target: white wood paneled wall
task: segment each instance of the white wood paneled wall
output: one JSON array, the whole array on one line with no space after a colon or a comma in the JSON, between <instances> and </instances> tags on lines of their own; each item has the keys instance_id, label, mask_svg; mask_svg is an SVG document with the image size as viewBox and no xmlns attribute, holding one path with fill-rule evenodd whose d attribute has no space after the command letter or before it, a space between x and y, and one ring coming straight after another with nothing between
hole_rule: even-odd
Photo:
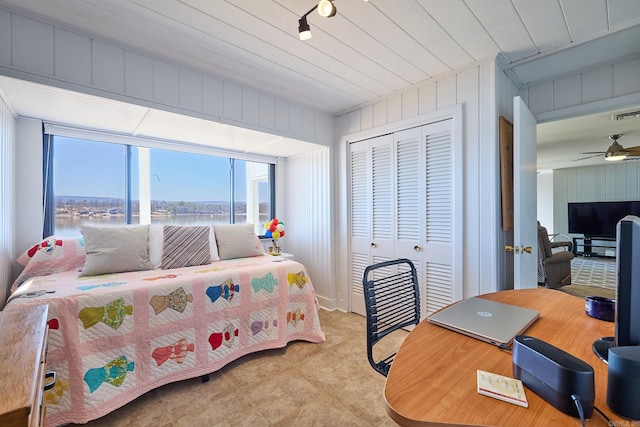
<instances>
[{"instance_id":1,"label":"white wood paneled wall","mask_svg":"<svg viewBox=\"0 0 640 427\"><path fill-rule=\"evenodd\" d=\"M326 148L309 154L298 156L285 160L287 173L285 185L287 198L285 216L281 218L285 223L286 234L281 243L284 251L293 253L296 261L303 263L309 272L320 306L329 309L336 309L335 290L335 275L332 243L335 235L332 216L335 207L331 197L331 148Z\"/></svg>"},{"instance_id":2,"label":"white wood paneled wall","mask_svg":"<svg viewBox=\"0 0 640 427\"><path fill-rule=\"evenodd\" d=\"M328 145L333 142L333 116L327 113L280 100L268 95L179 66L159 58L151 57L118 45L19 15L15 13L0 9L0 74L155 108L307 141Z\"/></svg>"},{"instance_id":3,"label":"white wood paneled wall","mask_svg":"<svg viewBox=\"0 0 640 427\"><path fill-rule=\"evenodd\" d=\"M622 162L618 164L589 166L554 170L553 177L554 233L568 233L567 202L615 201L640 200L640 162Z\"/></svg>"},{"instance_id":4,"label":"white wood paneled wall","mask_svg":"<svg viewBox=\"0 0 640 427\"><path fill-rule=\"evenodd\" d=\"M13 220L15 207L14 180L15 145L15 134L16 120L0 93L0 309L3 307L11 284L11 265L14 258Z\"/></svg>"},{"instance_id":5,"label":"white wood paneled wall","mask_svg":"<svg viewBox=\"0 0 640 427\"><path fill-rule=\"evenodd\" d=\"M618 107L629 104L640 102L640 51L636 56L608 64L602 65L547 81L538 82L521 89L520 95L527 101L529 108L539 121L544 121L561 118L563 110L569 116L603 111L607 106Z\"/></svg>"},{"instance_id":6,"label":"white wood paneled wall","mask_svg":"<svg viewBox=\"0 0 640 427\"><path fill-rule=\"evenodd\" d=\"M477 65L407 89L340 115L337 119L338 138L343 141L350 134L368 132L374 137L379 129L384 129L396 123L416 116L438 111L458 104L463 105L463 147L462 151L464 170L463 257L464 297L495 291L503 286L503 262L498 251L500 218L499 213L499 174L497 132L498 117L503 108L512 108L509 104L496 102L498 93L511 93L516 91L507 77L501 72L494 59ZM338 249L338 302L340 308L348 309L348 273L346 245L342 244ZM346 233L348 223L347 186L343 184L340 188L339 224L337 229ZM342 143L339 156L340 162L338 181L347 183L346 144Z\"/></svg>"}]
</instances>

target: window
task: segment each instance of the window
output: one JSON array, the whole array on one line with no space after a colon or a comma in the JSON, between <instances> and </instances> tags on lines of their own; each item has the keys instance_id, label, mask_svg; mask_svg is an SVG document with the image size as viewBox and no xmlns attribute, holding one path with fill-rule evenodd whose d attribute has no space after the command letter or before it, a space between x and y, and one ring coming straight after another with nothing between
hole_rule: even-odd
<instances>
[{"instance_id":1,"label":"window","mask_svg":"<svg viewBox=\"0 0 640 427\"><path fill-rule=\"evenodd\" d=\"M55 229L51 232L61 236L78 235L80 224L87 222L103 224L125 223L125 208L126 146L61 137L56 137L53 159L53 185L55 209Z\"/></svg>"},{"instance_id":2,"label":"window","mask_svg":"<svg viewBox=\"0 0 640 427\"><path fill-rule=\"evenodd\" d=\"M55 136L53 140L52 193L47 196L55 203L54 218L54 229L44 233L64 236L79 235L79 225L87 222L95 224L150 223L197 225L220 223L253 223L257 234L264 234L263 224L274 216L274 188L275 164L203 154Z\"/></svg>"}]
</instances>

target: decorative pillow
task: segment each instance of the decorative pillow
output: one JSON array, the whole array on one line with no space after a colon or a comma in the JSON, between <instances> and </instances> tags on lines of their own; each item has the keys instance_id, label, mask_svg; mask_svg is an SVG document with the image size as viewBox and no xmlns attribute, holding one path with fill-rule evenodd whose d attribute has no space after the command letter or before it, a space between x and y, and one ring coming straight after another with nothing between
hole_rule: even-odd
<instances>
[{"instance_id":1,"label":"decorative pillow","mask_svg":"<svg viewBox=\"0 0 640 427\"><path fill-rule=\"evenodd\" d=\"M262 256L264 252L255 233L253 224L233 224L229 225L214 225L215 234L219 255L222 260L247 257Z\"/></svg>"},{"instance_id":2,"label":"decorative pillow","mask_svg":"<svg viewBox=\"0 0 640 427\"><path fill-rule=\"evenodd\" d=\"M152 268L156 269L161 267L162 261L163 237L163 225L159 224L151 224L149 227L149 256Z\"/></svg>"},{"instance_id":3,"label":"decorative pillow","mask_svg":"<svg viewBox=\"0 0 640 427\"><path fill-rule=\"evenodd\" d=\"M123 226L96 226L82 225L81 230L85 243L87 257L80 276L91 276L112 273L145 270L152 268L149 258L148 241L149 225Z\"/></svg>"},{"instance_id":4,"label":"decorative pillow","mask_svg":"<svg viewBox=\"0 0 640 427\"><path fill-rule=\"evenodd\" d=\"M153 268L159 268L162 266L163 246L163 224L151 224L149 230L149 254L151 263ZM219 258L213 227L209 227L209 240L210 262L215 262L220 261L220 256Z\"/></svg>"},{"instance_id":5,"label":"decorative pillow","mask_svg":"<svg viewBox=\"0 0 640 427\"><path fill-rule=\"evenodd\" d=\"M55 235L47 237L24 252L16 261L25 268L12 285L11 292L31 277L40 276L44 276L71 270L79 270L84 266L86 255L82 237L60 237Z\"/></svg>"},{"instance_id":6,"label":"decorative pillow","mask_svg":"<svg viewBox=\"0 0 640 427\"><path fill-rule=\"evenodd\" d=\"M200 265L209 264L211 261L209 238L211 226L185 226L165 225L163 228L163 251L161 268L168 269Z\"/></svg>"}]
</instances>

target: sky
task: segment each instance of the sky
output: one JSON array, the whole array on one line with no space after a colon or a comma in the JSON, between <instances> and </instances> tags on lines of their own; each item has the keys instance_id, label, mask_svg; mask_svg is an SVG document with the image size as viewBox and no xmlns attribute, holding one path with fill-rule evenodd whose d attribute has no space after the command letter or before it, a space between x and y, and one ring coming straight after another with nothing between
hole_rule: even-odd
<instances>
[{"instance_id":1,"label":"sky","mask_svg":"<svg viewBox=\"0 0 640 427\"><path fill-rule=\"evenodd\" d=\"M124 198L126 145L97 142L56 136L54 140L54 187L57 195L76 195ZM170 201L210 201L229 200L229 160L223 158L151 148L151 199ZM245 161L236 161L236 176L245 177ZM245 187L237 185L236 190L236 200L246 200ZM133 163L133 177L138 177L137 158L137 149L134 148ZM138 190L137 179L133 179L132 188L133 198L137 200Z\"/></svg>"}]
</instances>

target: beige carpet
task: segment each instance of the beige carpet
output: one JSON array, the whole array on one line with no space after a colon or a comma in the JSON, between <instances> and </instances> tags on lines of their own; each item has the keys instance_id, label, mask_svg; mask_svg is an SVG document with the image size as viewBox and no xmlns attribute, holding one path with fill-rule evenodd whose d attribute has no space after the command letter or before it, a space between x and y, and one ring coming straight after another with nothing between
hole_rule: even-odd
<instances>
[{"instance_id":1,"label":"beige carpet","mask_svg":"<svg viewBox=\"0 0 640 427\"><path fill-rule=\"evenodd\" d=\"M89 427L126 426L146 427L265 426L397 426L384 411L383 391L385 378L370 367L366 354L366 318L355 314L320 310L320 321L328 341L321 344L295 342L283 349L266 351L246 356L211 375L210 382L203 383L199 378L166 385L150 392L102 418L84 425ZM405 332L392 345L399 346Z\"/></svg>"}]
</instances>

